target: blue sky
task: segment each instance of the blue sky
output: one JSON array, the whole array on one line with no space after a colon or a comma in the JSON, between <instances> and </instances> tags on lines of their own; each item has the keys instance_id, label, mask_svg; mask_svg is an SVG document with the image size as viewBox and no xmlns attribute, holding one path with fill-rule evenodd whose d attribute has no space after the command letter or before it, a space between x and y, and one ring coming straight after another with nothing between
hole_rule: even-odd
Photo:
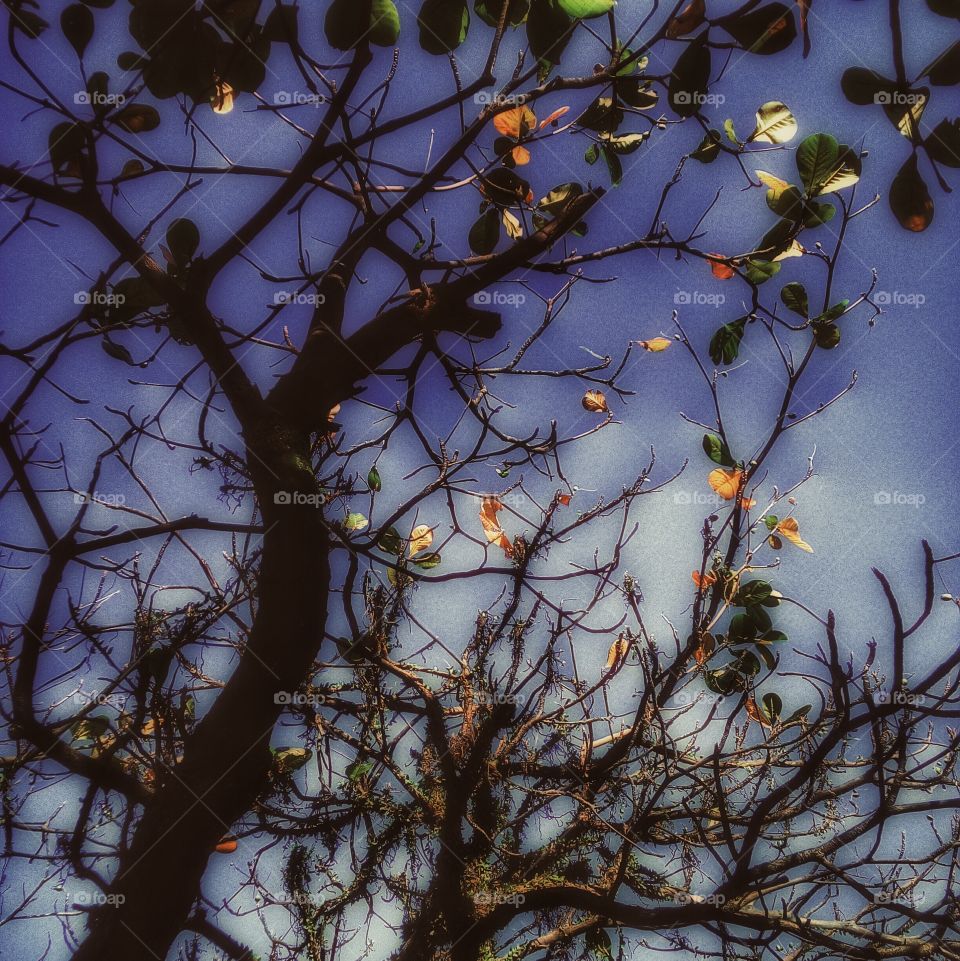
<instances>
[{"instance_id":1,"label":"blue sky","mask_svg":"<svg viewBox=\"0 0 960 961\"><path fill-rule=\"evenodd\" d=\"M798 514L813 556L785 548L776 586L820 611L837 609L844 648L858 650L884 629L882 598L870 566L877 565L919 606L921 537L940 555L957 551L957 367L960 356L957 202L929 181L937 207L936 220L922 236L901 231L886 203L886 191L910 149L877 108L852 106L839 92L840 75L855 64L893 73L885 3L820 0L811 19L813 55L802 60L799 43L773 58L735 54L714 90L726 99L708 112L716 128L729 116L744 136L760 103L780 99L793 109L802 137L822 130L869 151L855 198L860 206L879 193L881 201L854 222L834 286L836 297L855 297L870 285L872 269L889 305L871 328L868 307L844 319L842 345L819 353L795 405L801 414L832 397L858 371L856 388L823 414L790 433L770 462L771 482L787 487L801 478L815 446L816 475L800 492ZM661 355L635 351L623 383L636 393L626 404L613 401L619 423L570 451L565 470L584 498L615 494L657 452L656 482L689 464L676 485L639 501L639 530L624 563L639 578L649 611L677 618L689 602L689 571L696 565L703 512L689 497L709 493L699 431L678 415L710 420L710 398L689 357L676 345ZM740 316L745 286L716 280L702 262L638 252L587 267L590 278L618 278L612 283L580 283L549 338L528 357L530 364L586 363L584 349L617 356L632 339L673 334L673 310L702 354L715 328ZM56 228L33 224L6 246L0 267L6 339L17 344L74 316L74 297L111 259L108 245L67 215L55 214ZM57 383L91 403L78 407L53 390L42 390L29 412L32 424L51 423L47 444L63 444L83 481L98 440L83 419L106 405L149 411L158 390L132 381L165 382L195 359L189 347L173 346L145 372L121 366L91 341L76 351L77 364L57 369ZM690 229L720 192L702 225L705 248L728 253L748 249L773 222L759 189L747 190L732 157L706 167L690 161L663 214L678 236ZM689 121L655 133L638 152L624 159L625 179L589 216L590 235L574 243L580 251L629 240L646 230L665 181L702 135ZM738 370L721 382L721 398L734 436L745 450L760 441L783 388L772 351L751 328ZM246 96L227 117L200 110L202 127L233 162L291 167L304 142ZM257 182L213 174L162 217L152 250L172 217L189 216L201 226L203 251L215 249L267 193ZM145 453L142 468L158 483L167 513L228 516L210 477L189 472L190 457L158 447ZM412 12L405 9L398 72L384 116L399 115L451 90L448 65L419 51ZM512 417L527 424L556 421L572 434L592 422L580 407L581 384L498 384L519 409ZM242 330L264 320L277 287L240 261L224 272L211 294L214 310ZM527 175L538 197L565 179L607 185L606 170L584 163L582 139L571 136L536 145ZM5 163L41 161L53 120L3 88L0 105L8 135L0 152ZM435 216L444 257L467 256L467 231L477 212L477 195L468 188L433 197L411 214L423 230ZM904 15L908 72L915 73L960 35L960 26L912 2ZM451 112L390 137L386 156L405 167L420 168L455 135L456 114ZM560 280L536 273L500 287L502 293L525 293L525 303L504 309L502 343L519 344L542 316L534 291L550 297ZM174 174L139 181L113 200L113 209L133 230L159 211L184 179ZM67 101L80 86L71 49L54 29L28 49L35 67ZM305 240L316 267L348 223L346 207L317 194L304 207ZM372 258L359 266L366 283L350 295L347 326L360 326L402 279L394 268ZM463 641L482 598L464 600L451 585L418 599L439 631ZM254 264L279 275L296 271L293 217L280 217L249 252ZM114 90L122 83L115 56L132 44L112 22L114 11L96 11L98 31L87 55L87 68L109 70ZM164 125L139 139L143 151L187 162L192 146L170 101L160 105ZM438 433L458 415L436 371L423 382L429 425ZM823 269L810 258L791 259L763 291L771 303L783 282L800 279L815 290ZM299 90L297 74L283 54L275 56L261 92L269 103L277 91ZM571 44L563 72L589 72L602 49L585 35ZM415 447L402 436L379 463L390 482L409 471ZM36 572L7 577L5 604L21 613L28 606ZM923 126L960 112L955 88L936 88ZM243 359L247 371L266 389L275 374L275 354L254 349ZM767 153L754 165L788 178L798 137L783 151ZM308 318L308 307L293 307L263 333L276 341L287 323L295 339ZM465 84L481 70L485 50L471 41L457 56ZM7 499L1 516L17 539L34 537L23 511ZM497 79L506 79L524 42L519 31L503 46ZM180 401L170 412L170 428L189 436L196 411ZM651 51L650 74L665 74L680 48L674 44ZM559 93L536 108L540 116L561 105L586 106L587 97ZM786 613L795 647L818 642L801 620ZM46 499L52 514L66 524L74 504L61 492ZM936 630L910 652L916 662L946 641ZM620 0L619 13L632 21L650 8L647 0ZM99 490L122 488L135 504L137 495L112 467ZM367 413L348 408L342 417L348 431L367 429ZM377 50L368 87L389 67L389 52ZM130 153L108 147L101 163L118 168ZM125 339L136 358L146 357L155 341ZM0 369L14 392L22 371L7 360ZM309 128L319 114L309 105L290 114ZM231 440L233 424L227 415L213 424L222 441ZM200 163L218 165L218 152L199 142ZM21 84L18 68L7 58L0 77ZM373 385L370 396L389 401L394 384ZM493 473L477 478L477 488L494 490L501 482ZM382 508L402 500L400 485L385 490ZM213 536L201 540L217 559L224 542ZM832 246L831 226L809 236ZM14 209L4 206L2 231L12 226ZM414 238L400 229L392 235L409 249ZM943 628L948 611L937 608L933 625ZM652 113L675 119L662 99ZM605 647L584 657L603 663ZM941 589L960 593L960 585L946 580ZM449 559L472 563L468 552Z\"/></svg>"}]
</instances>

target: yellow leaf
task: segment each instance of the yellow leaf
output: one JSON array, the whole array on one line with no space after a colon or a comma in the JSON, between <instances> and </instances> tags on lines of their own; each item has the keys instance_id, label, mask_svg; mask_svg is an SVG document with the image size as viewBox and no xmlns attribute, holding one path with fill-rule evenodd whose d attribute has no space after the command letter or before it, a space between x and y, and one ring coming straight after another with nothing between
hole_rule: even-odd
<instances>
[{"instance_id":1,"label":"yellow leaf","mask_svg":"<svg viewBox=\"0 0 960 961\"><path fill-rule=\"evenodd\" d=\"M604 392L594 389L586 392L582 399L582 405L585 410L592 412L609 412Z\"/></svg>"},{"instance_id":2,"label":"yellow leaf","mask_svg":"<svg viewBox=\"0 0 960 961\"><path fill-rule=\"evenodd\" d=\"M810 553L814 552L813 548L800 537L798 521L792 517L788 517L779 522L775 530L785 539L800 549Z\"/></svg>"},{"instance_id":3,"label":"yellow leaf","mask_svg":"<svg viewBox=\"0 0 960 961\"><path fill-rule=\"evenodd\" d=\"M669 348L673 342L670 339L662 337L658 337L650 340L638 341L639 345L649 352L660 352Z\"/></svg>"},{"instance_id":4,"label":"yellow leaf","mask_svg":"<svg viewBox=\"0 0 960 961\"><path fill-rule=\"evenodd\" d=\"M719 468L711 472L708 477L708 482L712 489L721 497L726 500L731 500L739 495L743 481L743 472L736 469L731 470Z\"/></svg>"},{"instance_id":5,"label":"yellow leaf","mask_svg":"<svg viewBox=\"0 0 960 961\"><path fill-rule=\"evenodd\" d=\"M215 85L215 91L210 101L213 112L220 114L226 114L231 112L234 106L234 90L232 86L224 81L218 80Z\"/></svg>"},{"instance_id":6,"label":"yellow leaf","mask_svg":"<svg viewBox=\"0 0 960 961\"><path fill-rule=\"evenodd\" d=\"M410 532L408 554L412 556L428 548L432 545L434 537L432 528L427 525L419 525Z\"/></svg>"},{"instance_id":7,"label":"yellow leaf","mask_svg":"<svg viewBox=\"0 0 960 961\"><path fill-rule=\"evenodd\" d=\"M490 543L498 545L508 557L512 557L514 552L513 546L501 527L497 515L503 508L502 504L496 497L484 497L479 515L486 536Z\"/></svg>"},{"instance_id":8,"label":"yellow leaf","mask_svg":"<svg viewBox=\"0 0 960 961\"><path fill-rule=\"evenodd\" d=\"M534 129L537 123L537 119L534 113L529 107L519 106L499 113L492 119L496 130L502 135L518 139L526 135L530 130Z\"/></svg>"},{"instance_id":9,"label":"yellow leaf","mask_svg":"<svg viewBox=\"0 0 960 961\"><path fill-rule=\"evenodd\" d=\"M540 122L539 127L541 130L549 124L554 123L567 113L569 112L570 108L569 106L564 106L555 110L546 118Z\"/></svg>"},{"instance_id":10,"label":"yellow leaf","mask_svg":"<svg viewBox=\"0 0 960 961\"><path fill-rule=\"evenodd\" d=\"M773 258L774 262L782 261L789 258L803 256L807 251L795 238L786 250Z\"/></svg>"},{"instance_id":11,"label":"yellow leaf","mask_svg":"<svg viewBox=\"0 0 960 961\"><path fill-rule=\"evenodd\" d=\"M515 240L523 236L523 231L522 226L519 220L511 211L504 209L502 213L502 222L505 230L509 238Z\"/></svg>"},{"instance_id":12,"label":"yellow leaf","mask_svg":"<svg viewBox=\"0 0 960 961\"><path fill-rule=\"evenodd\" d=\"M785 190L789 185L789 183L763 170L755 170L756 174L761 183L769 188L779 192Z\"/></svg>"}]
</instances>

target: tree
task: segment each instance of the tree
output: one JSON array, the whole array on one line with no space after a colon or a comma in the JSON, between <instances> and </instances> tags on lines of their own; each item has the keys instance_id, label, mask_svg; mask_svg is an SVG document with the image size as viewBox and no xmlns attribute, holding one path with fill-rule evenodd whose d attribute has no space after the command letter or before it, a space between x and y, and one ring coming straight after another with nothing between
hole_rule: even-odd
<instances>
[{"instance_id":1,"label":"tree","mask_svg":"<svg viewBox=\"0 0 960 961\"><path fill-rule=\"evenodd\" d=\"M960 837L955 759L958 651L907 672L907 643L932 619L940 557L923 542L924 597L918 614L905 613L888 578L877 571L890 616L883 641L842 640L834 613L777 589L781 551L807 551L798 496L814 465L773 459L791 432L843 398L857 377L800 413L797 392L852 325L876 320L875 272L858 292L836 289L849 227L876 202L856 202L862 155L831 132L803 131L785 103L762 98L750 136L709 126L723 56L777 58L806 30L809 4L747 3L708 21L702 1L636 8L594 0L425 0L415 13L388 0L336 0L323 6L166 0L68 5L56 31L28 0L8 0L14 93L32 108L48 147L0 165L6 205L19 216L4 243L29 235L96 266L67 321L59 307L7 336L2 355L17 379L0 427L11 535L4 545L9 579L29 609L4 616L6 746L2 776L8 880L23 889L7 918L53 912L64 928L56 956L115 961L168 957L394 958L628 957L636 946L746 958L954 958L960 950L954 865ZM704 276L747 292L742 315L690 332L682 300L666 331L641 331L617 357L595 354L579 367L556 350L558 326L588 307L597 268L637 253L700 264ZM684 364L701 391L691 435L701 467L659 466L651 448L630 478L607 478L593 495L568 465L632 417L636 358ZM638 513L691 475L708 507L691 581L676 586L685 614L663 627L643 597L645 559L633 556ZM700 219L679 234L666 221L677 191L716 161L766 196L749 214L761 239L736 254L704 249ZM675 168L643 183L650 226L608 238L591 229L630 157L694 126L703 128ZM745 350L764 360L776 398L760 438L732 429L727 383ZM786 623L803 612L809 705L786 702ZM536 399L559 391L580 401L579 416L542 420ZM73 52L83 88L46 64L44 45ZM505 313L531 300L540 316L528 332ZM798 259L813 264L805 283L777 277ZM84 239L73 253L51 230L56 222ZM551 162L599 184L552 179ZM787 177L751 170L761 152ZM438 65L450 66L447 91L432 88ZM897 846L898 832L917 821L916 838Z\"/></svg>"}]
</instances>

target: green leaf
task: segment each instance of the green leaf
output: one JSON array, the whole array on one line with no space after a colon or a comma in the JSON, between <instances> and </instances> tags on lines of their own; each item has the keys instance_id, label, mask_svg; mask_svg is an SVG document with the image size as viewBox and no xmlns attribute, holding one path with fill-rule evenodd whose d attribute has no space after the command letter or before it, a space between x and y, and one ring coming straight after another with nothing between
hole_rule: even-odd
<instances>
[{"instance_id":1,"label":"green leaf","mask_svg":"<svg viewBox=\"0 0 960 961\"><path fill-rule=\"evenodd\" d=\"M725 442L717 435L708 433L703 436L702 445L704 451L710 459L712 461L720 466L731 467L735 466L735 462Z\"/></svg>"},{"instance_id":2,"label":"green leaf","mask_svg":"<svg viewBox=\"0 0 960 961\"><path fill-rule=\"evenodd\" d=\"M612 944L608 933L602 928L597 927L589 930L585 939L586 946L591 953L602 961L612 961Z\"/></svg>"},{"instance_id":3,"label":"green leaf","mask_svg":"<svg viewBox=\"0 0 960 961\"><path fill-rule=\"evenodd\" d=\"M728 629L728 635L731 642L736 643L750 642L754 639L757 633L757 629L751 618L745 613L737 613L731 620Z\"/></svg>"},{"instance_id":4,"label":"green leaf","mask_svg":"<svg viewBox=\"0 0 960 961\"><path fill-rule=\"evenodd\" d=\"M474 11L487 25L494 27L498 26L500 13L502 9L502 0L475 0ZM515 27L523 23L527 18L530 6L530 0L511 0L507 15L507 23Z\"/></svg>"},{"instance_id":5,"label":"green leaf","mask_svg":"<svg viewBox=\"0 0 960 961\"><path fill-rule=\"evenodd\" d=\"M889 195L890 206L902 228L914 232L921 232L927 229L934 218L934 204L926 184L918 169L917 156L914 152L902 166L892 182Z\"/></svg>"},{"instance_id":6,"label":"green leaf","mask_svg":"<svg viewBox=\"0 0 960 961\"><path fill-rule=\"evenodd\" d=\"M764 517L764 522L766 526L769 531L773 531L779 523L779 516L771 514Z\"/></svg>"},{"instance_id":7,"label":"green leaf","mask_svg":"<svg viewBox=\"0 0 960 961\"><path fill-rule=\"evenodd\" d=\"M680 117L690 117L698 112L707 94L712 65L710 49L705 45L706 32L690 43L677 59L669 81L668 98L672 108Z\"/></svg>"},{"instance_id":8,"label":"green leaf","mask_svg":"<svg viewBox=\"0 0 960 961\"><path fill-rule=\"evenodd\" d=\"M769 208L780 217L789 222L792 229L794 223L800 216L804 208L804 200L803 195L799 188L793 185L789 185L785 188L769 188L766 193L766 201Z\"/></svg>"},{"instance_id":9,"label":"green leaf","mask_svg":"<svg viewBox=\"0 0 960 961\"><path fill-rule=\"evenodd\" d=\"M610 177L612 186L617 187L622 181L623 172L621 161L614 150L603 147L602 154L606 163Z\"/></svg>"},{"instance_id":10,"label":"green leaf","mask_svg":"<svg viewBox=\"0 0 960 961\"><path fill-rule=\"evenodd\" d=\"M382 479L376 465L373 465L369 471L367 477L367 484L369 489L374 492L380 492L382 488Z\"/></svg>"},{"instance_id":11,"label":"green leaf","mask_svg":"<svg viewBox=\"0 0 960 961\"><path fill-rule=\"evenodd\" d=\"M361 513L349 513L343 523L343 527L345 531L350 532L359 531L365 529L369 524L368 519Z\"/></svg>"},{"instance_id":12,"label":"green leaf","mask_svg":"<svg viewBox=\"0 0 960 961\"><path fill-rule=\"evenodd\" d=\"M769 615L765 609L765 605L750 605L746 607L745 611L759 634L770 630L772 623Z\"/></svg>"},{"instance_id":13,"label":"green leaf","mask_svg":"<svg viewBox=\"0 0 960 961\"><path fill-rule=\"evenodd\" d=\"M293 748L277 749L271 748L273 759L272 767L274 772L281 775L288 775L305 766L313 756L312 750L306 748L294 747Z\"/></svg>"},{"instance_id":14,"label":"green leaf","mask_svg":"<svg viewBox=\"0 0 960 961\"><path fill-rule=\"evenodd\" d=\"M784 103L777 101L770 101L761 105L756 114L756 124L755 128L748 138L747 142L763 142L773 144L782 144L787 142L795 136L798 129L797 121L790 110Z\"/></svg>"},{"instance_id":15,"label":"green leaf","mask_svg":"<svg viewBox=\"0 0 960 961\"><path fill-rule=\"evenodd\" d=\"M166 232L166 243L178 266L184 266L191 260L199 245L200 235L197 227L190 219L180 218L172 222Z\"/></svg>"},{"instance_id":16,"label":"green leaf","mask_svg":"<svg viewBox=\"0 0 960 961\"><path fill-rule=\"evenodd\" d=\"M839 327L835 324L831 323L821 324L814 327L814 337L818 346L824 349L833 349L839 344L841 337L841 332Z\"/></svg>"},{"instance_id":17,"label":"green leaf","mask_svg":"<svg viewBox=\"0 0 960 961\"><path fill-rule=\"evenodd\" d=\"M808 195L813 196L836 168L839 157L839 145L836 139L829 134L819 133L805 138L798 147L795 159L799 175Z\"/></svg>"},{"instance_id":18,"label":"green leaf","mask_svg":"<svg viewBox=\"0 0 960 961\"><path fill-rule=\"evenodd\" d=\"M103 715L88 715L75 722L71 729L72 739L76 741L93 741L105 735L110 728L110 719Z\"/></svg>"},{"instance_id":19,"label":"green leaf","mask_svg":"<svg viewBox=\"0 0 960 961\"><path fill-rule=\"evenodd\" d=\"M649 130L644 132L616 135L601 133L600 136L603 142L604 146L620 155L626 155L634 153L650 135Z\"/></svg>"},{"instance_id":20,"label":"green leaf","mask_svg":"<svg viewBox=\"0 0 960 961\"><path fill-rule=\"evenodd\" d=\"M803 284L796 282L791 282L783 287L781 291L781 300L787 308L806 319L809 315L809 305L807 292Z\"/></svg>"},{"instance_id":21,"label":"green leaf","mask_svg":"<svg viewBox=\"0 0 960 961\"><path fill-rule=\"evenodd\" d=\"M501 167L492 171L483 178L481 185L484 193L491 202L501 206L515 205L526 197L530 188L529 183L518 176L514 172Z\"/></svg>"},{"instance_id":22,"label":"green leaf","mask_svg":"<svg viewBox=\"0 0 960 961\"><path fill-rule=\"evenodd\" d=\"M498 243L500 236L500 219L498 211L495 207L490 207L475 221L470 230L468 237L470 249L478 255L485 255L491 253Z\"/></svg>"},{"instance_id":23,"label":"green leaf","mask_svg":"<svg viewBox=\"0 0 960 961\"><path fill-rule=\"evenodd\" d=\"M746 607L761 604L772 595L773 589L769 582L761 580L752 580L741 585L733 601L736 606Z\"/></svg>"},{"instance_id":24,"label":"green leaf","mask_svg":"<svg viewBox=\"0 0 960 961\"><path fill-rule=\"evenodd\" d=\"M815 324L820 323L825 323L834 321L841 317L845 312L850 303L849 299L843 299L829 308L821 314L814 318L812 322Z\"/></svg>"},{"instance_id":25,"label":"green leaf","mask_svg":"<svg viewBox=\"0 0 960 961\"><path fill-rule=\"evenodd\" d=\"M596 143L592 143L587 149L584 155L584 158L588 164L592 165L596 163L600 155L600 146Z\"/></svg>"},{"instance_id":26,"label":"green leaf","mask_svg":"<svg viewBox=\"0 0 960 961\"><path fill-rule=\"evenodd\" d=\"M724 325L718 329L711 339L709 347L710 356L714 364L731 364L738 356L740 345L744 332L747 318L745 317Z\"/></svg>"},{"instance_id":27,"label":"green leaf","mask_svg":"<svg viewBox=\"0 0 960 961\"><path fill-rule=\"evenodd\" d=\"M94 18L89 8L78 2L67 7L62 11L60 19L61 28L66 38L81 60L86 48L94 33Z\"/></svg>"},{"instance_id":28,"label":"green leaf","mask_svg":"<svg viewBox=\"0 0 960 961\"><path fill-rule=\"evenodd\" d=\"M792 713L787 720L788 723L804 718L812 711L813 706L808 704L803 706Z\"/></svg>"},{"instance_id":29,"label":"green leaf","mask_svg":"<svg viewBox=\"0 0 960 961\"><path fill-rule=\"evenodd\" d=\"M652 109L659 102L659 96L651 81L640 77L630 77L616 80L614 86L616 94L618 99L637 109Z\"/></svg>"},{"instance_id":30,"label":"green leaf","mask_svg":"<svg viewBox=\"0 0 960 961\"><path fill-rule=\"evenodd\" d=\"M328 43L336 49L346 51L354 48L365 38L370 26L372 7L372 0L332 0L326 14L324 21L324 30Z\"/></svg>"},{"instance_id":31,"label":"green leaf","mask_svg":"<svg viewBox=\"0 0 960 961\"><path fill-rule=\"evenodd\" d=\"M736 145L740 145L740 141L737 137L733 120L729 118L723 121L723 128L729 140Z\"/></svg>"},{"instance_id":32,"label":"green leaf","mask_svg":"<svg viewBox=\"0 0 960 961\"><path fill-rule=\"evenodd\" d=\"M554 188L544 197L537 202L536 208L552 217L556 217L560 215L570 202L583 193L583 188L581 184L576 182L569 182L558 185Z\"/></svg>"},{"instance_id":33,"label":"green leaf","mask_svg":"<svg viewBox=\"0 0 960 961\"><path fill-rule=\"evenodd\" d=\"M349 781L353 783L358 781L373 769L373 763L368 761L365 762L357 761L349 765L346 769L346 774Z\"/></svg>"},{"instance_id":34,"label":"green leaf","mask_svg":"<svg viewBox=\"0 0 960 961\"><path fill-rule=\"evenodd\" d=\"M442 560L441 554L437 552L433 552L428 554L418 556L412 559L412 563L418 567L425 570L430 570L437 567L441 564Z\"/></svg>"},{"instance_id":35,"label":"green leaf","mask_svg":"<svg viewBox=\"0 0 960 961\"><path fill-rule=\"evenodd\" d=\"M527 22L527 38L531 51L538 61L540 80L545 80L551 69L559 63L564 50L571 38L574 22L564 11L555 0L532 0Z\"/></svg>"},{"instance_id":36,"label":"green leaf","mask_svg":"<svg viewBox=\"0 0 960 961\"><path fill-rule=\"evenodd\" d=\"M789 47L798 34L792 11L782 3L772 3L747 13L735 13L714 21L735 39L739 46L748 52L763 55L769 55L781 52Z\"/></svg>"},{"instance_id":37,"label":"green leaf","mask_svg":"<svg viewBox=\"0 0 960 961\"><path fill-rule=\"evenodd\" d=\"M714 129L710 129L697 148L692 152L690 156L702 163L707 164L711 163L719 156L721 136L719 131Z\"/></svg>"},{"instance_id":38,"label":"green leaf","mask_svg":"<svg viewBox=\"0 0 960 961\"><path fill-rule=\"evenodd\" d=\"M609 12L616 5L616 0L558 0L559 5L569 17L576 19L587 19L601 16Z\"/></svg>"},{"instance_id":39,"label":"green leaf","mask_svg":"<svg viewBox=\"0 0 960 961\"><path fill-rule=\"evenodd\" d=\"M776 723L780 718L782 711L782 700L776 693L771 692L764 695L761 701L760 707L765 717L772 723Z\"/></svg>"},{"instance_id":40,"label":"green leaf","mask_svg":"<svg viewBox=\"0 0 960 961\"><path fill-rule=\"evenodd\" d=\"M805 227L813 228L830 222L834 217L836 213L836 208L833 204L827 203L821 203L814 201L810 201L805 205L804 212L803 223Z\"/></svg>"},{"instance_id":41,"label":"green leaf","mask_svg":"<svg viewBox=\"0 0 960 961\"><path fill-rule=\"evenodd\" d=\"M747 268L745 275L746 279L750 282L758 285L764 283L781 271L781 263L755 259L749 259L746 264Z\"/></svg>"},{"instance_id":42,"label":"green leaf","mask_svg":"<svg viewBox=\"0 0 960 961\"><path fill-rule=\"evenodd\" d=\"M740 652L737 660L734 665L736 670L749 677L753 677L760 673L762 667L758 658L753 652L749 651Z\"/></svg>"},{"instance_id":43,"label":"green leaf","mask_svg":"<svg viewBox=\"0 0 960 961\"><path fill-rule=\"evenodd\" d=\"M836 165L819 187L818 193L823 194L830 193L853 185L859 181L862 164L859 155L849 146L841 144Z\"/></svg>"},{"instance_id":44,"label":"green leaf","mask_svg":"<svg viewBox=\"0 0 960 961\"><path fill-rule=\"evenodd\" d=\"M369 41L380 46L389 47L395 46L399 38L401 27L398 10L393 0L373 0L371 5Z\"/></svg>"},{"instance_id":45,"label":"green leaf","mask_svg":"<svg viewBox=\"0 0 960 961\"><path fill-rule=\"evenodd\" d=\"M587 108L577 119L576 123L585 128L599 132L613 133L623 121L624 114L611 97L601 96L592 102Z\"/></svg>"},{"instance_id":46,"label":"green leaf","mask_svg":"<svg viewBox=\"0 0 960 961\"><path fill-rule=\"evenodd\" d=\"M452 52L465 40L469 27L470 15L466 0L424 0L418 16L419 40L421 48L434 55L443 55Z\"/></svg>"},{"instance_id":47,"label":"green leaf","mask_svg":"<svg viewBox=\"0 0 960 961\"><path fill-rule=\"evenodd\" d=\"M399 533L396 528L391 526L381 533L377 541L377 546L386 553L398 556L404 553L405 547L405 540Z\"/></svg>"}]
</instances>

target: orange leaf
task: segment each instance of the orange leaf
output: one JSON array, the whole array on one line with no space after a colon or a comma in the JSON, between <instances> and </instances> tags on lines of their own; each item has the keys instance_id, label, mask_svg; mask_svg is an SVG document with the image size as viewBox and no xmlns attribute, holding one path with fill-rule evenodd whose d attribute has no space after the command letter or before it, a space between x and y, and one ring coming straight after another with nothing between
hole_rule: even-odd
<instances>
[{"instance_id":1,"label":"orange leaf","mask_svg":"<svg viewBox=\"0 0 960 961\"><path fill-rule=\"evenodd\" d=\"M511 153L514 163L519 166L527 165L530 161L531 157L528 149L518 145L512 149Z\"/></svg>"},{"instance_id":2,"label":"orange leaf","mask_svg":"<svg viewBox=\"0 0 960 961\"><path fill-rule=\"evenodd\" d=\"M735 271L723 261L726 259L722 254L713 253L708 257L714 277L721 280L728 280L735 276Z\"/></svg>"},{"instance_id":3,"label":"orange leaf","mask_svg":"<svg viewBox=\"0 0 960 961\"><path fill-rule=\"evenodd\" d=\"M624 659L629 651L629 641L625 636L621 635L609 648L605 667L608 669L612 668Z\"/></svg>"},{"instance_id":4,"label":"orange leaf","mask_svg":"<svg viewBox=\"0 0 960 961\"><path fill-rule=\"evenodd\" d=\"M498 545L504 552L507 557L512 557L514 552L513 546L501 527L497 515L503 508L502 504L496 497L484 497L479 515L486 537L490 543Z\"/></svg>"},{"instance_id":5,"label":"orange leaf","mask_svg":"<svg viewBox=\"0 0 960 961\"><path fill-rule=\"evenodd\" d=\"M693 582L700 591L711 586L716 582L717 578L716 574L712 572L707 572L701 578L700 571L693 571L691 575Z\"/></svg>"},{"instance_id":6,"label":"orange leaf","mask_svg":"<svg viewBox=\"0 0 960 961\"><path fill-rule=\"evenodd\" d=\"M650 340L639 341L639 346L650 352L660 352L669 348L673 342L670 339L662 337L658 337Z\"/></svg>"},{"instance_id":7,"label":"orange leaf","mask_svg":"<svg viewBox=\"0 0 960 961\"><path fill-rule=\"evenodd\" d=\"M767 721L752 696L748 696L745 703L746 713L753 719L763 724Z\"/></svg>"},{"instance_id":8,"label":"orange leaf","mask_svg":"<svg viewBox=\"0 0 960 961\"><path fill-rule=\"evenodd\" d=\"M558 494L558 501L560 505L567 506L571 503L571 495L567 494Z\"/></svg>"},{"instance_id":9,"label":"orange leaf","mask_svg":"<svg viewBox=\"0 0 960 961\"><path fill-rule=\"evenodd\" d=\"M230 835L226 835L215 847L214 852L227 854L235 852L238 847L238 842Z\"/></svg>"},{"instance_id":10,"label":"orange leaf","mask_svg":"<svg viewBox=\"0 0 960 961\"><path fill-rule=\"evenodd\" d=\"M741 495L738 501L740 507L745 510L749 510L756 506L757 502L756 500Z\"/></svg>"},{"instance_id":11,"label":"orange leaf","mask_svg":"<svg viewBox=\"0 0 960 961\"><path fill-rule=\"evenodd\" d=\"M712 634L706 632L700 637L700 642L693 654L698 665L701 665L708 660L715 648L715 640Z\"/></svg>"},{"instance_id":12,"label":"orange leaf","mask_svg":"<svg viewBox=\"0 0 960 961\"><path fill-rule=\"evenodd\" d=\"M582 405L587 411L594 412L609 412L605 396L602 391L593 389L586 392L582 399Z\"/></svg>"},{"instance_id":13,"label":"orange leaf","mask_svg":"<svg viewBox=\"0 0 960 961\"><path fill-rule=\"evenodd\" d=\"M744 478L742 471L736 469L732 470L717 468L708 475L708 482L712 489L722 498L730 501L739 495Z\"/></svg>"},{"instance_id":14,"label":"orange leaf","mask_svg":"<svg viewBox=\"0 0 960 961\"><path fill-rule=\"evenodd\" d=\"M537 120L535 114L529 107L519 106L499 113L492 119L496 130L502 135L518 139L524 136L537 125Z\"/></svg>"},{"instance_id":15,"label":"orange leaf","mask_svg":"<svg viewBox=\"0 0 960 961\"><path fill-rule=\"evenodd\" d=\"M564 106L555 110L546 118L540 122L539 127L541 130L548 125L554 123L567 113L568 113L570 109L569 106Z\"/></svg>"},{"instance_id":16,"label":"orange leaf","mask_svg":"<svg viewBox=\"0 0 960 961\"><path fill-rule=\"evenodd\" d=\"M792 517L788 517L779 522L776 528L776 532L795 546L802 550L810 553L814 552L813 548L800 537L798 521Z\"/></svg>"}]
</instances>

